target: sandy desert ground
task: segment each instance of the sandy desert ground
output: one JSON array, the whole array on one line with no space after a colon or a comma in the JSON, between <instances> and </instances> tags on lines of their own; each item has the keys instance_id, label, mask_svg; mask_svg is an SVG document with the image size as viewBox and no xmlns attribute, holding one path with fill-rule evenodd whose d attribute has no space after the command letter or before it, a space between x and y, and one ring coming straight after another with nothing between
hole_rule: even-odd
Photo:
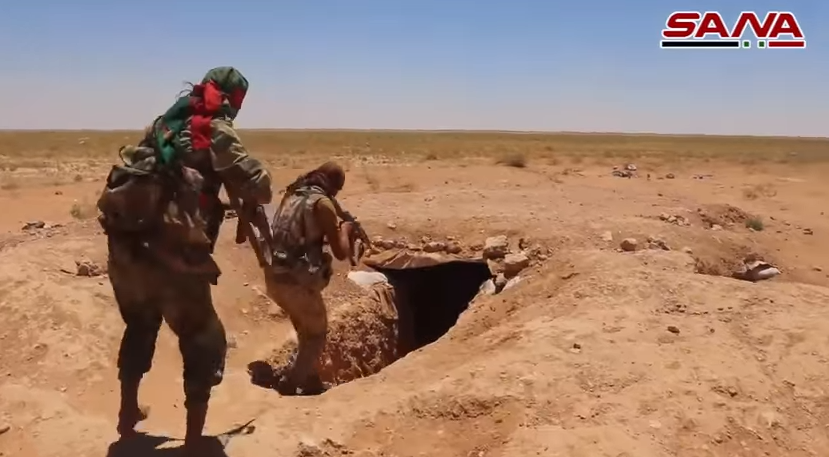
<instances>
[{"instance_id":1,"label":"sandy desert ground","mask_svg":"<svg viewBox=\"0 0 829 457\"><path fill-rule=\"evenodd\" d=\"M436 132L242 131L251 152L266 161L282 187L303 170L334 157L350 170L341 202L361 219L371 235L392 239L453 239L467 250L493 236L507 235L517 251L519 242L544 248L516 285L495 295L477 297L445 336L391 364L379 373L343 384L317 397L285 397L251 384L246 366L273 353L291 331L290 323L261 297L263 283L250 247L233 244L234 220L224 226L217 259L224 272L213 294L232 341L225 381L215 392L206 429L221 437L218 456L387 456L474 457L829 456L829 225L828 208L829 140L813 139ZM0 429L0 455L13 457L100 456L176 456L185 427L180 361L174 336L163 329L154 364L141 389L142 402L151 406L150 418L140 425L147 435L128 445L114 444L117 403L116 353L122 327L106 275L77 276L76 260L103 264L106 249L93 206L119 145L136 140L137 132L0 132ZM759 258L777 267L782 274L756 283L730 277L746 258ZM327 295L333 314L349 306L342 279L349 266L343 263ZM613 176L629 162L637 166L635 178ZM628 237L638 241L632 253L619 248Z\"/></svg>"}]
</instances>

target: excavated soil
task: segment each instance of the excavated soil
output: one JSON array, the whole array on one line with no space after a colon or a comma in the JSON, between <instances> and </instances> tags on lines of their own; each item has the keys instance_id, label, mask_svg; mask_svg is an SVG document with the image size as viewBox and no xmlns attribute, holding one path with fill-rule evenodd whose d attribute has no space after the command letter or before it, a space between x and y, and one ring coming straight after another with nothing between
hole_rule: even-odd
<instances>
[{"instance_id":1,"label":"excavated soil","mask_svg":"<svg viewBox=\"0 0 829 457\"><path fill-rule=\"evenodd\" d=\"M709 164L690 171L670 170L676 179L615 178L605 169L582 168L577 174L535 164L523 169L470 164L455 166L434 161L425 165L382 167L417 187L389 190L356 176L348 182L341 199L373 236L410 240L451 238L471 252L488 237L504 234L515 244L542 244L545 258L520 273L521 281L497 294L477 296L451 326L449 317L425 314L426 325L400 348L398 309L382 291L368 292L347 280L348 266L340 264L325 296L334 328L327 352L330 374L340 385L318 397L288 397L251 385L246 366L253 361L271 359L291 339L291 324L263 293L262 278L249 247L233 244L233 220L224 228L216 257L224 272L213 294L231 342L225 381L215 389L207 425L219 456L575 456L828 456L829 292L825 261L829 254L829 222L822 212L829 191L823 183L826 170L776 167L762 173ZM176 455L185 426L180 362L175 339L165 327L159 339L153 367L142 385L141 401L151 407L149 418L139 426L147 434L117 445L115 428L118 394L115 363L122 324L104 271L77 276L78 264L102 264L106 253L102 235L93 222L69 208L92 200L104 174L90 169L90 180L59 186L0 190L5 215L0 225L0 381L0 454L18 457ZM778 277L755 283L724 277L749 254L759 255L783 271ZM397 294L415 301L422 288L405 293L405 283L452 281L452 273L435 273L437 279L407 278L388 272ZM774 183L775 192L745 196L742 189ZM634 253L618 248L626 237L639 240ZM297 170L278 169L278 183L294 177ZM763 218L762 231L749 228L745 218ZM40 219L47 227L21 229L26 222ZM718 217L709 205L731 205ZM440 310L456 316L451 305Z\"/></svg>"}]
</instances>

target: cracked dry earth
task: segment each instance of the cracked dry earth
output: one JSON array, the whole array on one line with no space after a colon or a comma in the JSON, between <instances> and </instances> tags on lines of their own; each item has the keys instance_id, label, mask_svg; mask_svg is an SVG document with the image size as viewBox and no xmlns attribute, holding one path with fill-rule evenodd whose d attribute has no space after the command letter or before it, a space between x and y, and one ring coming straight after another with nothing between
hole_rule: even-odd
<instances>
[{"instance_id":1,"label":"cracked dry earth","mask_svg":"<svg viewBox=\"0 0 829 457\"><path fill-rule=\"evenodd\" d=\"M404 188L384 189L355 176L347 183L342 200L372 234L387 236L452 236L470 246L498 233L542 241L553 250L547 261L524 272L523 282L497 295L476 298L449 333L433 344L412 353L375 375L344 384L319 397L287 398L250 384L245 368L248 362L267 356L290 333L290 324L262 296L263 285L249 248L232 244L233 220L225 226L217 258L225 272L215 290L217 307L232 339L225 382L214 393L206 431L217 435L255 419L243 433L222 435L227 456L587 456L829 456L829 363L829 280L824 272L829 228L821 206L828 196L819 170L780 169L762 174L719 166L694 171L711 176L699 181L676 171L675 179L618 179L602 168L562 174L551 168L516 169L481 165L458 166L437 164L384 168L386 181L412 183ZM92 199L101 182L1 192L0 285L0 454L13 457L176 455L184 425L179 357L173 336L163 329L153 367L142 388L142 401L153 408L141 429L160 439L146 438L143 449L108 450L116 437L117 382L114 364L122 327L106 277L70 275L80 258L101 262L105 255L103 238L92 220L73 220L68 210L74 200ZM755 283L725 277L748 254L760 255L783 272L773 279ZM747 214L762 215L765 229L753 232L737 218L721 217L723 225L713 231L709 219L716 214ZM331 307L348 306L341 275L326 293ZM775 194L745 199L744 187L772 183ZM63 225L20 232L25 222L36 219ZM640 241L635 253L616 249L626 237ZM645 239L657 237L669 248L648 249ZM287 182L297 170L278 170L279 183Z\"/></svg>"}]
</instances>

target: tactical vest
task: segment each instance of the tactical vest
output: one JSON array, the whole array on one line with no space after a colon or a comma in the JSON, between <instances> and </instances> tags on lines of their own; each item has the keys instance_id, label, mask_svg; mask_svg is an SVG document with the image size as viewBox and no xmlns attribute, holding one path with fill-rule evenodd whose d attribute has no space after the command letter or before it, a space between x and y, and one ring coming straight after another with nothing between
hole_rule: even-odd
<instances>
[{"instance_id":1,"label":"tactical vest","mask_svg":"<svg viewBox=\"0 0 829 457\"><path fill-rule=\"evenodd\" d=\"M333 271L331 265L333 259L329 253L324 252L324 234L315 217L314 208L319 200L327 197L324 191L316 186L307 186L296 190L293 194L284 197L275 215L272 223L273 245L273 258L272 267L275 273L287 274L296 281L316 290L320 290L327 286Z\"/></svg>"}]
</instances>

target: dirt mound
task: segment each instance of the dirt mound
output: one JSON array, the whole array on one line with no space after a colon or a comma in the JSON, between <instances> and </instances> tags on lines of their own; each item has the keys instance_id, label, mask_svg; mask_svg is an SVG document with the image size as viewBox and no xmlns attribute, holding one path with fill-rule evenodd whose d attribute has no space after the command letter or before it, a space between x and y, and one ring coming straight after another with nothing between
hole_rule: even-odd
<instances>
[{"instance_id":1,"label":"dirt mound","mask_svg":"<svg viewBox=\"0 0 829 457\"><path fill-rule=\"evenodd\" d=\"M744 227L746 222L757 218L757 216L750 214L739 208L728 204L711 204L700 207L697 212L701 220L706 228L715 228L713 227L728 228L737 226Z\"/></svg>"}]
</instances>

